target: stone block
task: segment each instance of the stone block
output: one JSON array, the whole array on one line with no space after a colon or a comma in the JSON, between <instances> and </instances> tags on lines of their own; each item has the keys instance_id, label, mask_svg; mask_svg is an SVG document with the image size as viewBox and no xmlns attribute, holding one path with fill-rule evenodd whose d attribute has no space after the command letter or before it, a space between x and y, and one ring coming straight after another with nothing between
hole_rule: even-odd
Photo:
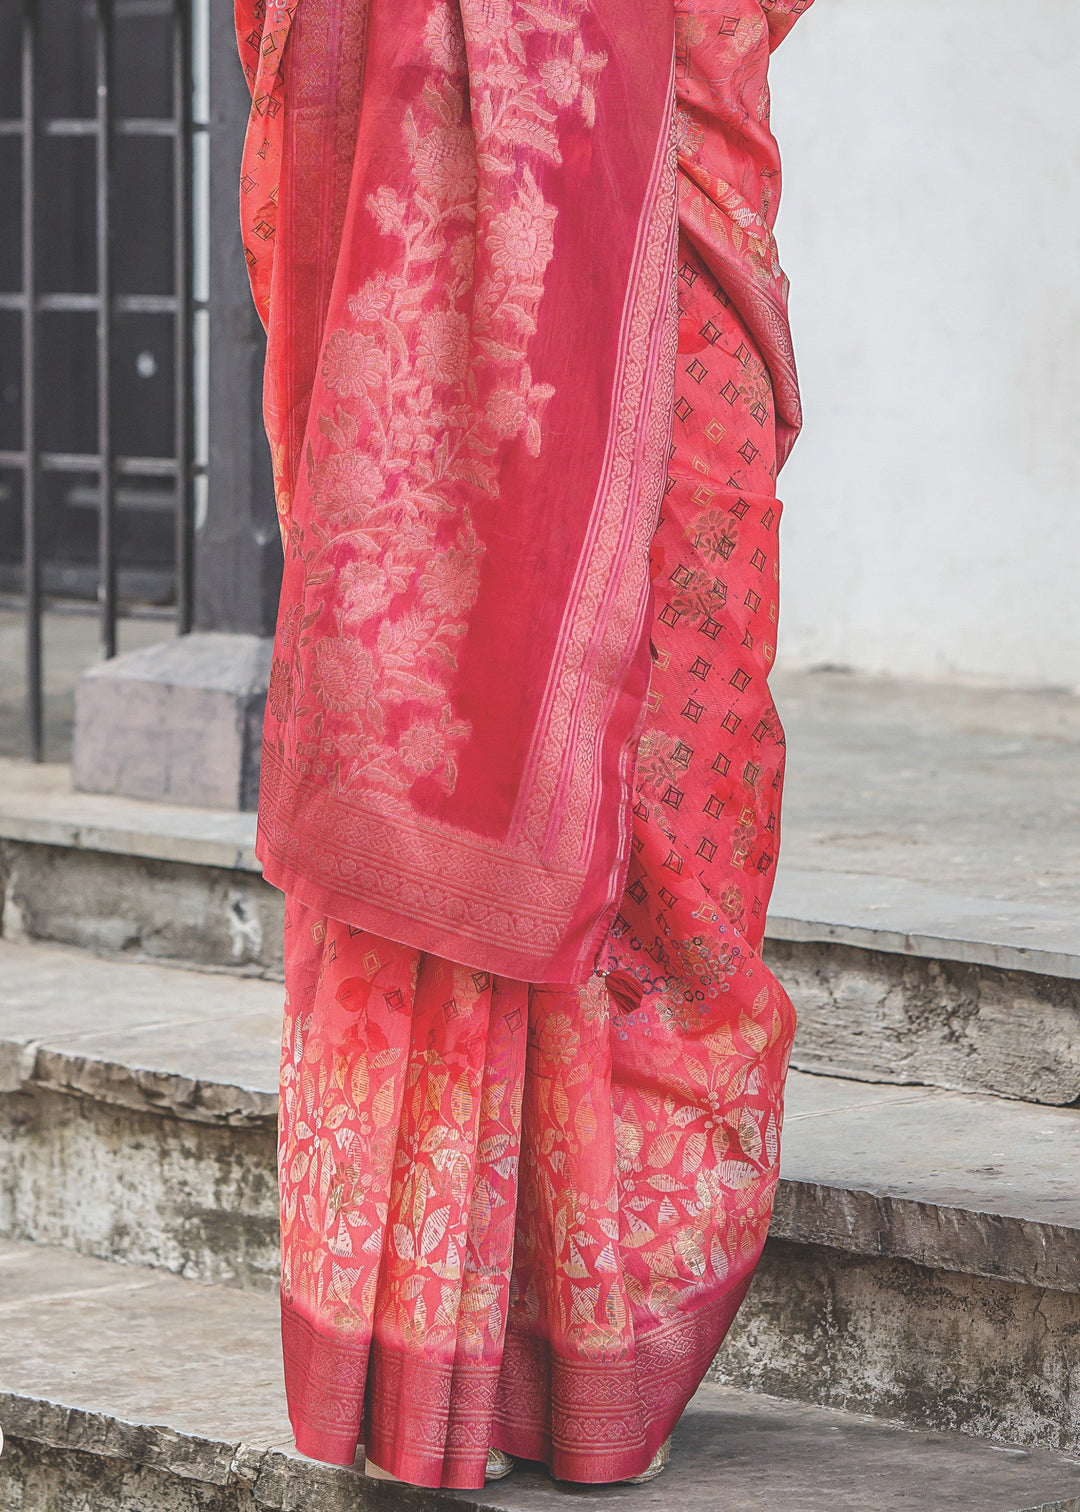
<instances>
[{"instance_id":1,"label":"stone block","mask_svg":"<svg viewBox=\"0 0 1080 1512\"><path fill-rule=\"evenodd\" d=\"M50 941L90 950L282 978L283 897L255 871L81 848L0 839L0 890L2 894L2 935L9 941Z\"/></svg>"},{"instance_id":2,"label":"stone block","mask_svg":"<svg viewBox=\"0 0 1080 1512\"><path fill-rule=\"evenodd\" d=\"M257 805L262 721L272 656L272 640L254 635L197 633L117 657L85 671L77 685L73 762L74 785L78 790L205 807L248 811Z\"/></svg>"},{"instance_id":3,"label":"stone block","mask_svg":"<svg viewBox=\"0 0 1080 1512\"><path fill-rule=\"evenodd\" d=\"M1016 1446L1051 1449L1075 1456L1080 1448L1080 1295L926 1268L907 1261L866 1258L811 1245L791 1245L770 1238L744 1306L709 1374L712 1379L778 1396L888 1418L914 1427L958 1431Z\"/></svg>"},{"instance_id":4,"label":"stone block","mask_svg":"<svg viewBox=\"0 0 1080 1512\"><path fill-rule=\"evenodd\" d=\"M240 1127L218 1125L110 1104L98 1097L70 1095L29 1085L21 1091L0 1096L0 1233L8 1237L64 1246L89 1256L164 1269L189 1278L249 1289L275 1290L279 1281L278 1214L274 1113Z\"/></svg>"},{"instance_id":5,"label":"stone block","mask_svg":"<svg viewBox=\"0 0 1080 1512\"><path fill-rule=\"evenodd\" d=\"M930 1084L962 1091L986 1092L1046 1104L1066 1105L1080 1100L1080 981L1046 974L884 952L831 943L769 940L764 956L793 999L800 1020L791 1064L803 1070L871 1081Z\"/></svg>"}]
</instances>

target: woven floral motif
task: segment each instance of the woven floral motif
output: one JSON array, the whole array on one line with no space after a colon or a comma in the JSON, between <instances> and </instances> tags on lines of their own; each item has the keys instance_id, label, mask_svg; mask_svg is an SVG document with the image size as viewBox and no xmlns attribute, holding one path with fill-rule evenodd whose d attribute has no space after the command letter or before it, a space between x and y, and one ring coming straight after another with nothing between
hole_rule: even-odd
<instances>
[{"instance_id":1,"label":"woven floral motif","mask_svg":"<svg viewBox=\"0 0 1080 1512\"><path fill-rule=\"evenodd\" d=\"M285 546L285 574L269 699L259 849L268 877L287 888L298 862L332 914L435 950L450 930L473 935L461 958L489 968L569 980L586 974L614 902L636 710L623 685L642 674L648 538L662 486L671 349L657 338L670 324L669 261L674 229L670 48L648 53L593 0L411 0L408 20L368 0L309 0L291 12L264 12L242 201L254 288L268 320L266 411ZM612 125L632 87L638 131L622 148L618 183L591 138ZM613 264L583 305L577 283L603 222ZM674 25L661 0L633 0L667 36ZM581 444L583 392L596 444ZM349 84L360 69L365 83L358 105ZM258 27L241 35L249 58Z\"/></svg>"},{"instance_id":2,"label":"woven floral motif","mask_svg":"<svg viewBox=\"0 0 1080 1512\"><path fill-rule=\"evenodd\" d=\"M302 563L303 612L285 619L279 634L271 688L271 715L292 727L299 773L324 772L346 790L361 771L368 786L403 795L423 776L452 791L457 781L456 751L471 732L469 722L454 716L447 695L478 588L483 549L470 512L471 491L497 495L500 446L520 436L529 455L541 453L543 416L554 388L534 380L528 356L553 250L557 208L545 198L534 171L536 162L559 163L559 111L595 115L593 87L606 62L605 54L584 51L577 24L588 0L548 0L532 5L483 4L467 11L468 39L458 5L443 2L430 10L423 34L429 72L405 116L401 149L408 171L367 194L357 234L381 237L397 246L386 265L347 295L348 324L327 331L319 365L327 402L308 441L304 463L312 504L309 520L286 519L286 550ZM352 730L336 737L332 771L324 760L323 729L325 712L358 714ZM481 88L469 99L465 42L485 55ZM306 676L298 652L318 634ZM326 603L319 590L333 580L336 592Z\"/></svg>"}]
</instances>

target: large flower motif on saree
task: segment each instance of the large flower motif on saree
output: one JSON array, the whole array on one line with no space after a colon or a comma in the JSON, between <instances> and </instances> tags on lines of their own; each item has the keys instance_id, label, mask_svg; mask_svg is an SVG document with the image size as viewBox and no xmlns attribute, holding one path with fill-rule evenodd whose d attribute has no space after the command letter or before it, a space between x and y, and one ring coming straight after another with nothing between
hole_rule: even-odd
<instances>
[{"instance_id":1,"label":"large flower motif on saree","mask_svg":"<svg viewBox=\"0 0 1080 1512\"><path fill-rule=\"evenodd\" d=\"M448 692L479 585L483 550L469 505L477 495L498 496L500 447L514 438L538 456L552 385L535 381L528 355L554 244L557 210L542 191L540 168L560 162L559 113L596 114L593 87L607 59L584 48L579 25L588 0L480 0L474 5L441 4L431 11L422 37L429 71L405 115L402 147L407 173L365 194L363 235L383 239L385 265L348 294L343 323L327 331L319 364L324 398L309 432L303 460L311 510L286 521L286 549L302 566L303 610L284 619L273 672L270 712L287 727L297 769L346 789L357 771L391 803L423 777L452 792L457 780L456 755L471 726L452 712ZM326 716L349 713L348 729L326 741ZM485 56L470 98L467 49Z\"/></svg>"}]
</instances>

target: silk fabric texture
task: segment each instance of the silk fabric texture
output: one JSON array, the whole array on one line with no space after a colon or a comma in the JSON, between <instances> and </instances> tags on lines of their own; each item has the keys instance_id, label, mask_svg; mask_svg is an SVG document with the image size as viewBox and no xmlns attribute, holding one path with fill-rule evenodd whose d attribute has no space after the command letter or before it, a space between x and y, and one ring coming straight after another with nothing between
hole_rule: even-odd
<instances>
[{"instance_id":1,"label":"silk fabric texture","mask_svg":"<svg viewBox=\"0 0 1080 1512\"><path fill-rule=\"evenodd\" d=\"M799 424L782 278L772 237L780 170L768 124L767 55L806 5L643 0L308 1L266 10L240 3L237 29L254 96L242 180L242 214L254 295L269 328L266 403L286 561L266 735L259 849L267 876L288 894L281 1151L286 1377L299 1448L348 1463L361 1433L375 1462L421 1485L479 1485L488 1444L547 1461L565 1479L608 1480L639 1472L670 1429L735 1315L763 1243L776 1179L782 1087L793 1025L791 1005L758 956L776 851L783 736L766 688L776 632L776 474Z\"/></svg>"}]
</instances>

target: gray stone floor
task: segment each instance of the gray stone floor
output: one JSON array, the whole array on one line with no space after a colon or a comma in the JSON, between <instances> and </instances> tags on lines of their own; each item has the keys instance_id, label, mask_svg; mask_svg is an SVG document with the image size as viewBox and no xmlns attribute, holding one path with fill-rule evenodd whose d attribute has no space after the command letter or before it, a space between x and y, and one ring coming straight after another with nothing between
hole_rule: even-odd
<instances>
[{"instance_id":1,"label":"gray stone floor","mask_svg":"<svg viewBox=\"0 0 1080 1512\"><path fill-rule=\"evenodd\" d=\"M1076 918L1080 872L1080 698L1067 693L873 679L840 672L779 673L774 679L775 697L789 737L783 867L892 877L980 898L1063 908Z\"/></svg>"},{"instance_id":2,"label":"gray stone floor","mask_svg":"<svg viewBox=\"0 0 1080 1512\"><path fill-rule=\"evenodd\" d=\"M339 1505L333 1483L354 1478L356 1471L332 1471L296 1457L284 1412L279 1376L275 1297L231 1290L0 1240L4 1298L0 1305L0 1399L11 1436L121 1457L217 1484L277 1479L286 1494L259 1502L269 1507ZM1074 1512L1080 1504L1080 1463L1047 1452L1009 1449L949 1434L906 1430L882 1422L708 1384L700 1388L675 1432L672 1467L651 1487L585 1487L555 1484L537 1467L522 1465L506 1482L454 1499L493 1512L547 1512L571 1502L639 1509L740 1512L940 1512L946 1508L971 1508L983 1512ZM364 1481L353 1481L355 1506L369 1505ZM267 1474L275 1455L284 1458L276 1477ZM393 1499L382 1494L371 1502L386 1508Z\"/></svg>"}]
</instances>

